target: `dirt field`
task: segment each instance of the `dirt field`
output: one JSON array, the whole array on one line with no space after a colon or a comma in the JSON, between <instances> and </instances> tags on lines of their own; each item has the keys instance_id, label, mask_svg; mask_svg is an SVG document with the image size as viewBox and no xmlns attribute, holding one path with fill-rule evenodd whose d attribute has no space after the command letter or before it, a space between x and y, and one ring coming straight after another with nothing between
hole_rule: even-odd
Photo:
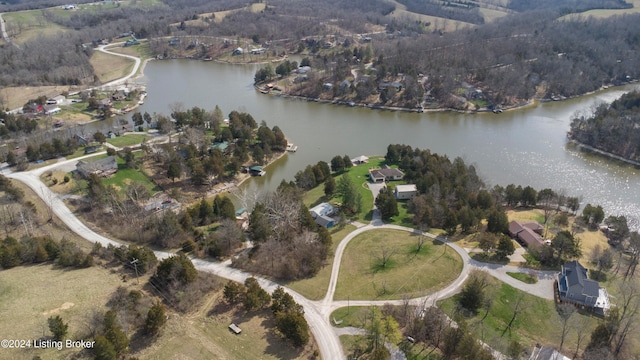
<instances>
[{"instance_id":1,"label":"dirt field","mask_svg":"<svg viewBox=\"0 0 640 360\"><path fill-rule=\"evenodd\" d=\"M134 64L133 60L118 56L110 55L99 51L95 51L90 60L95 72L101 82L104 83L120 78L128 74L131 70Z\"/></svg>"},{"instance_id":2,"label":"dirt field","mask_svg":"<svg viewBox=\"0 0 640 360\"><path fill-rule=\"evenodd\" d=\"M43 95L49 97L60 95L64 91L70 91L78 90L73 87L67 86L41 86L39 87L8 87L0 89L0 97L2 101L3 107L11 109L20 108L29 100Z\"/></svg>"}]
</instances>

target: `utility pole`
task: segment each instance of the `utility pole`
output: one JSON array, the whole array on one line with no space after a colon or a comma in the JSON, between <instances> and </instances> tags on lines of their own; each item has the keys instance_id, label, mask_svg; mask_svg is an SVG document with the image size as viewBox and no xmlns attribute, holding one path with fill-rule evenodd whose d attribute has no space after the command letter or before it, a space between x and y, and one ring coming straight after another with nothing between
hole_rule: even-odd
<instances>
[{"instance_id":1,"label":"utility pole","mask_svg":"<svg viewBox=\"0 0 640 360\"><path fill-rule=\"evenodd\" d=\"M134 258L130 263L134 265L135 273L136 271L136 276L137 284L139 284L139 281L137 268L137 264L139 260L139 259Z\"/></svg>"}]
</instances>

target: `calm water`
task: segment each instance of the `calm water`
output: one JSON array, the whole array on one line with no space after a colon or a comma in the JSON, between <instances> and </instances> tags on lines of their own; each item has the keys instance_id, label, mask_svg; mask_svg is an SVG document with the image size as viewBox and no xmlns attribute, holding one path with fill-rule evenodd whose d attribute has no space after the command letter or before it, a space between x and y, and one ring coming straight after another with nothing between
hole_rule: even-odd
<instances>
[{"instance_id":1,"label":"calm water","mask_svg":"<svg viewBox=\"0 0 640 360\"><path fill-rule=\"evenodd\" d=\"M292 142L299 146L298 152L287 156L267 169L267 175L246 183L250 189L274 189L282 179L291 180L297 171L320 160L328 161L335 155L385 155L387 144L400 143L426 149L454 158L460 156L468 163L474 164L486 183L506 185L510 183L532 186L537 189L548 188L565 191L568 195L583 197L582 203L602 204L608 214L627 214L636 228L640 217L640 171L629 166L613 163L606 159L582 153L567 146L566 135L572 114L578 111L587 110L595 103L613 100L631 87L606 91L574 100L545 103L501 114L415 113L394 112L345 107L267 96L254 91L252 84L256 67L182 60L149 62L145 70L145 81L149 95L139 110L169 114L171 104L181 103L185 109L195 106L211 110L218 104L226 115L233 110L250 112L258 122L265 120L270 127L278 125Z\"/></svg>"}]
</instances>

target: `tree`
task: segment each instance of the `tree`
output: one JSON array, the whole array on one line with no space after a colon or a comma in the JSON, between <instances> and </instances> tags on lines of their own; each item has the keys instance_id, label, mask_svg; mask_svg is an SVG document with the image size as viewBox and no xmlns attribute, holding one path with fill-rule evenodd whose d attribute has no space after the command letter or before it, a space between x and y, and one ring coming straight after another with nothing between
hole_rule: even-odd
<instances>
[{"instance_id":1,"label":"tree","mask_svg":"<svg viewBox=\"0 0 640 360\"><path fill-rule=\"evenodd\" d=\"M174 183L176 178L180 178L181 174L180 166L177 160L171 160L168 166L167 175L168 179L169 177Z\"/></svg>"},{"instance_id":2,"label":"tree","mask_svg":"<svg viewBox=\"0 0 640 360\"><path fill-rule=\"evenodd\" d=\"M375 204L380 212L382 219L386 221L399 214L397 203L397 201L392 190L386 187L381 189L378 195L375 200Z\"/></svg>"},{"instance_id":3,"label":"tree","mask_svg":"<svg viewBox=\"0 0 640 360\"><path fill-rule=\"evenodd\" d=\"M350 213L354 214L360 211L361 203L362 199L357 187L348 175L344 175L337 181L336 192L342 199L342 207Z\"/></svg>"},{"instance_id":4,"label":"tree","mask_svg":"<svg viewBox=\"0 0 640 360\"><path fill-rule=\"evenodd\" d=\"M157 266L156 273L152 278L153 283L160 287L167 288L171 287L173 285L186 285L195 282L198 276L198 273L190 259L185 254L177 254L179 255L172 256L161 261Z\"/></svg>"},{"instance_id":5,"label":"tree","mask_svg":"<svg viewBox=\"0 0 640 360\"><path fill-rule=\"evenodd\" d=\"M496 250L498 246L499 238L498 236L492 233L484 232L486 233L481 233L478 240L478 246L486 253L488 253Z\"/></svg>"},{"instance_id":6,"label":"tree","mask_svg":"<svg viewBox=\"0 0 640 360\"><path fill-rule=\"evenodd\" d=\"M54 340L60 341L67 335L68 331L68 324L65 324L60 316L56 315L55 317L49 317L48 322L49 330L52 332Z\"/></svg>"},{"instance_id":7,"label":"tree","mask_svg":"<svg viewBox=\"0 0 640 360\"><path fill-rule=\"evenodd\" d=\"M629 234L629 230L626 217L624 216L610 216L603 221L608 227L607 235L610 243L616 245L621 243Z\"/></svg>"},{"instance_id":8,"label":"tree","mask_svg":"<svg viewBox=\"0 0 640 360\"><path fill-rule=\"evenodd\" d=\"M165 308L160 302L156 302L148 311L147 316L145 323L144 329L147 334L153 336L157 335L166 322Z\"/></svg>"},{"instance_id":9,"label":"tree","mask_svg":"<svg viewBox=\"0 0 640 360\"><path fill-rule=\"evenodd\" d=\"M295 312L279 312L276 316L276 327L287 339L291 340L296 347L302 347L306 345L310 339L308 324L302 313L293 311Z\"/></svg>"},{"instance_id":10,"label":"tree","mask_svg":"<svg viewBox=\"0 0 640 360\"><path fill-rule=\"evenodd\" d=\"M142 126L144 122L144 120L143 115L139 112L137 111L136 110L132 116L132 118L133 122L136 128Z\"/></svg>"},{"instance_id":11,"label":"tree","mask_svg":"<svg viewBox=\"0 0 640 360\"><path fill-rule=\"evenodd\" d=\"M330 199L332 198L334 193L336 189L336 184L335 179L331 176L327 176L327 177L324 182L324 192L326 197Z\"/></svg>"},{"instance_id":12,"label":"tree","mask_svg":"<svg viewBox=\"0 0 640 360\"><path fill-rule=\"evenodd\" d=\"M535 206L537 202L537 193L535 189L534 190L531 186L527 186L522 190L521 197L521 202L523 206Z\"/></svg>"},{"instance_id":13,"label":"tree","mask_svg":"<svg viewBox=\"0 0 640 360\"><path fill-rule=\"evenodd\" d=\"M594 207L591 204L587 204L583 210L582 215L583 220L591 227L597 227L604 219L604 211L600 205Z\"/></svg>"},{"instance_id":14,"label":"tree","mask_svg":"<svg viewBox=\"0 0 640 360\"><path fill-rule=\"evenodd\" d=\"M96 336L94 345L93 346L93 352L95 360L117 360L117 355L115 349L113 345L105 336Z\"/></svg>"},{"instance_id":15,"label":"tree","mask_svg":"<svg viewBox=\"0 0 640 360\"><path fill-rule=\"evenodd\" d=\"M575 258L580 257L582 253L580 240L576 238L568 231L565 230L560 232L556 235L552 241L551 247L557 252L557 263L562 262L566 258Z\"/></svg>"},{"instance_id":16,"label":"tree","mask_svg":"<svg viewBox=\"0 0 640 360\"><path fill-rule=\"evenodd\" d=\"M487 231L497 234L502 233L506 233L508 230L508 226L509 222L506 214L502 209L493 208L489 213L487 220Z\"/></svg>"},{"instance_id":17,"label":"tree","mask_svg":"<svg viewBox=\"0 0 640 360\"><path fill-rule=\"evenodd\" d=\"M382 359L388 357L388 352L384 346L386 342L393 344L397 344L401 339L401 334L399 330L399 325L395 319L390 315L383 315L378 308L371 306L365 327L367 334L367 338L373 359Z\"/></svg>"},{"instance_id":18,"label":"tree","mask_svg":"<svg viewBox=\"0 0 640 360\"><path fill-rule=\"evenodd\" d=\"M254 277L250 277L245 280L245 284L246 290L245 296L243 300L243 304L246 310L250 311L263 308L269 305L271 300L271 296L263 289L262 289L257 281Z\"/></svg>"},{"instance_id":19,"label":"tree","mask_svg":"<svg viewBox=\"0 0 640 360\"><path fill-rule=\"evenodd\" d=\"M473 271L470 275L459 296L459 303L462 307L475 314L482 305L484 300L484 289L488 286L488 282L486 276L478 271Z\"/></svg>"},{"instance_id":20,"label":"tree","mask_svg":"<svg viewBox=\"0 0 640 360\"><path fill-rule=\"evenodd\" d=\"M556 309L562 321L561 337L560 342L559 348L559 352L562 352L562 348L567 334L570 328L570 323L569 321L571 317L576 310L575 306L571 304L566 303L562 303L558 305Z\"/></svg>"},{"instance_id":21,"label":"tree","mask_svg":"<svg viewBox=\"0 0 640 360\"><path fill-rule=\"evenodd\" d=\"M503 259L511 255L515 252L515 247L513 243L512 239L505 235L501 235L500 238L496 252L496 254L498 258Z\"/></svg>"},{"instance_id":22,"label":"tree","mask_svg":"<svg viewBox=\"0 0 640 360\"><path fill-rule=\"evenodd\" d=\"M337 172L338 172L342 171L345 167L345 163L343 157L342 157L338 155L336 156L334 156L331 161L331 167L332 171Z\"/></svg>"},{"instance_id":23,"label":"tree","mask_svg":"<svg viewBox=\"0 0 640 360\"><path fill-rule=\"evenodd\" d=\"M97 142L101 143L105 143L106 139L106 137L102 132L98 131L95 134L94 132L93 139Z\"/></svg>"},{"instance_id":24,"label":"tree","mask_svg":"<svg viewBox=\"0 0 640 360\"><path fill-rule=\"evenodd\" d=\"M225 284L223 292L223 296L226 302L230 304L235 304L240 301L245 292L244 286L241 284L230 280Z\"/></svg>"}]
</instances>

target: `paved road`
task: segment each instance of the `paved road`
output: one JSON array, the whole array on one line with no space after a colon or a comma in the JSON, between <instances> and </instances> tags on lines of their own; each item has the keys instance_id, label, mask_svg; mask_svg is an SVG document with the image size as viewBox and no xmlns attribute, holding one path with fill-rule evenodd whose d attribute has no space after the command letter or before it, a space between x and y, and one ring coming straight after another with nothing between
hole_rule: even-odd
<instances>
[{"instance_id":1,"label":"paved road","mask_svg":"<svg viewBox=\"0 0 640 360\"><path fill-rule=\"evenodd\" d=\"M376 208L370 224L358 228L346 236L337 247L333 264L331 277L326 295L321 301L312 301L292 290L284 287L305 310L305 316L320 350L323 359L346 359L338 336L344 331L332 328L329 315L337 308L348 306L364 306L389 304L402 305L403 300L383 300L379 301L369 300L333 301L341 263L341 259L349 242L358 235L376 229L393 229L412 232L420 232L415 229L394 225L383 224ZM431 233L422 233L426 236L443 242L460 255L463 261L463 268L458 278L447 287L434 293L410 300L411 304L423 308L434 305L436 301L452 296L458 292L472 269L480 269L520 290L548 299L553 299L552 284L555 272L542 272L511 266L481 263L471 259L466 250L453 243L449 243ZM46 171L56 168L72 169L80 158L66 160L27 172L14 173L4 170L5 175L25 183L37 194L70 229L89 241L106 245L120 246L118 242L96 233L79 220L64 203L61 196L54 193L40 181L40 175ZM211 262L200 259L193 259L194 266L199 270L209 272L224 278L242 282L247 278L255 275L230 267L230 261L222 263ZM540 277L539 283L531 285L523 283L509 276L506 272L520 272L536 274ZM262 287L271 293L279 285L275 282L262 278L256 277ZM172 253L156 251L156 255L160 260L169 257Z\"/></svg>"},{"instance_id":2,"label":"paved road","mask_svg":"<svg viewBox=\"0 0 640 360\"><path fill-rule=\"evenodd\" d=\"M115 45L121 45L125 42L118 42L120 43L115 43L107 45L102 45L97 47L96 50L100 51L104 53L116 56L119 56L134 60L135 62L134 66L131 72L127 75L121 78L99 86L105 88L121 84L125 82L132 77L135 76L141 64L141 58L130 55L122 54L113 52L106 49L107 46L111 47Z\"/></svg>"}]
</instances>

